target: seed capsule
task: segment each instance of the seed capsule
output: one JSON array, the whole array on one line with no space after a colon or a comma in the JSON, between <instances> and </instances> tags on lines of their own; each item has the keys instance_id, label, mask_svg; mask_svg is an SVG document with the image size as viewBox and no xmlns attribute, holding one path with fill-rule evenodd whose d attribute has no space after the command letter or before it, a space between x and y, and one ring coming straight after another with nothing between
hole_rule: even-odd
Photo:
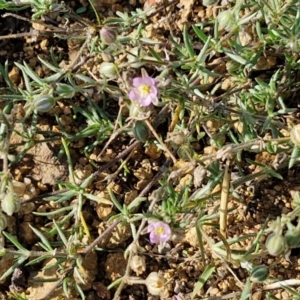
<instances>
[{"instance_id":1,"label":"seed capsule","mask_svg":"<svg viewBox=\"0 0 300 300\"><path fill-rule=\"evenodd\" d=\"M1 205L2 211L6 213L7 215L12 216L13 214L14 213L19 211L20 207L19 199L18 198L16 194L12 193L9 193L5 195L5 196L2 200Z\"/></svg>"},{"instance_id":2,"label":"seed capsule","mask_svg":"<svg viewBox=\"0 0 300 300\"><path fill-rule=\"evenodd\" d=\"M272 234L267 238L266 243L266 247L270 255L275 256L277 256L283 253L285 249L285 239L280 235L276 234Z\"/></svg>"},{"instance_id":3,"label":"seed capsule","mask_svg":"<svg viewBox=\"0 0 300 300\"><path fill-rule=\"evenodd\" d=\"M110 79L112 79L116 77L117 73L117 68L115 64L110 62L104 62L100 64L99 70L100 74Z\"/></svg>"},{"instance_id":4,"label":"seed capsule","mask_svg":"<svg viewBox=\"0 0 300 300\"><path fill-rule=\"evenodd\" d=\"M39 112L47 112L54 107L54 106L56 102L54 98L54 97L47 95L40 95L42 96L38 96L34 99L33 104L34 108Z\"/></svg>"},{"instance_id":5,"label":"seed capsule","mask_svg":"<svg viewBox=\"0 0 300 300\"><path fill-rule=\"evenodd\" d=\"M254 282L262 282L267 279L268 275L268 269L264 266L255 266L251 272L251 281Z\"/></svg>"},{"instance_id":6,"label":"seed capsule","mask_svg":"<svg viewBox=\"0 0 300 300\"><path fill-rule=\"evenodd\" d=\"M287 244L289 248L296 248L300 247L300 232L298 232L295 230L288 230L285 234L284 236L286 243Z\"/></svg>"},{"instance_id":7,"label":"seed capsule","mask_svg":"<svg viewBox=\"0 0 300 300\"><path fill-rule=\"evenodd\" d=\"M234 29L237 24L233 13L229 10L226 10L226 11L221 12L217 17L220 29L224 29L225 31L229 32Z\"/></svg>"},{"instance_id":8,"label":"seed capsule","mask_svg":"<svg viewBox=\"0 0 300 300\"><path fill-rule=\"evenodd\" d=\"M136 121L132 129L135 138L143 143L145 143L147 140L149 136L148 128L147 127L145 123L141 121Z\"/></svg>"}]
</instances>

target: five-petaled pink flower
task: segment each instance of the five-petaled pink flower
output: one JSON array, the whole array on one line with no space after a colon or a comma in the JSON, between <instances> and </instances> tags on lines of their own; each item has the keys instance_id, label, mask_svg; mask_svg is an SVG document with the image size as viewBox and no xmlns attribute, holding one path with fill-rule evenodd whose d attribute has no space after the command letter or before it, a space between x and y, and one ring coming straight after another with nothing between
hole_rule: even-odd
<instances>
[{"instance_id":1,"label":"five-petaled pink flower","mask_svg":"<svg viewBox=\"0 0 300 300\"><path fill-rule=\"evenodd\" d=\"M129 99L132 101L138 101L141 106L148 106L152 103L155 105L159 104L158 103L158 96L157 98L158 93L155 80L149 76L147 75L141 77L137 77L133 79L133 88L129 93Z\"/></svg>"},{"instance_id":2,"label":"five-petaled pink flower","mask_svg":"<svg viewBox=\"0 0 300 300\"><path fill-rule=\"evenodd\" d=\"M154 244L154 243L157 244L158 243L163 244L168 241L171 235L171 229L169 225L161 221L155 221L157 222L151 221L150 221L148 225L147 232L150 233L150 242Z\"/></svg>"}]
</instances>

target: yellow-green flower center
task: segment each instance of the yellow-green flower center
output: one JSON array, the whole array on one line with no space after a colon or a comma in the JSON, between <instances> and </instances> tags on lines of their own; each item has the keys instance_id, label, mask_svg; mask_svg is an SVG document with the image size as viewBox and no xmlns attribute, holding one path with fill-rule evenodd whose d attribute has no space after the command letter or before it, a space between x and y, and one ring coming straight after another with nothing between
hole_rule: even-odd
<instances>
[{"instance_id":1,"label":"yellow-green flower center","mask_svg":"<svg viewBox=\"0 0 300 300\"><path fill-rule=\"evenodd\" d=\"M155 233L156 235L160 235L164 234L165 230L165 228L163 227L157 227L159 228L155 228Z\"/></svg>"},{"instance_id":2,"label":"yellow-green flower center","mask_svg":"<svg viewBox=\"0 0 300 300\"><path fill-rule=\"evenodd\" d=\"M151 93L151 87L149 85L143 84L138 87L138 88L141 95L147 95Z\"/></svg>"}]
</instances>

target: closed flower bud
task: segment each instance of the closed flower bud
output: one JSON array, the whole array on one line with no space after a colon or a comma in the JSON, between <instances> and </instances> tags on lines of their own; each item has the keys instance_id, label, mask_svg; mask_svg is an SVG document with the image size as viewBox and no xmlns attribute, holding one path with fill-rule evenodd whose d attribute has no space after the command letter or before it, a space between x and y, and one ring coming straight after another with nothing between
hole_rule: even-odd
<instances>
[{"instance_id":1,"label":"closed flower bud","mask_svg":"<svg viewBox=\"0 0 300 300\"><path fill-rule=\"evenodd\" d=\"M294 144L299 147L300 145L300 124L299 124L295 126L291 129L290 134L290 138L293 144Z\"/></svg>"},{"instance_id":2,"label":"closed flower bud","mask_svg":"<svg viewBox=\"0 0 300 300\"><path fill-rule=\"evenodd\" d=\"M115 42L117 37L117 32L114 30L110 28L102 28L100 31L100 35L102 42L104 42L106 44L111 44Z\"/></svg>"},{"instance_id":3,"label":"closed flower bud","mask_svg":"<svg viewBox=\"0 0 300 300\"><path fill-rule=\"evenodd\" d=\"M224 29L225 31L229 32L234 29L237 24L236 20L235 19L234 15L230 10L226 10L226 11L221 12L217 17L220 29Z\"/></svg>"},{"instance_id":4,"label":"closed flower bud","mask_svg":"<svg viewBox=\"0 0 300 300\"><path fill-rule=\"evenodd\" d=\"M241 66L241 64L235 61L231 60L229 60L226 64L226 68L228 72L236 72Z\"/></svg>"},{"instance_id":5,"label":"closed flower bud","mask_svg":"<svg viewBox=\"0 0 300 300\"><path fill-rule=\"evenodd\" d=\"M268 275L268 269L264 266L255 266L251 272L251 281L254 282L262 282L267 279Z\"/></svg>"},{"instance_id":6,"label":"closed flower bud","mask_svg":"<svg viewBox=\"0 0 300 300\"><path fill-rule=\"evenodd\" d=\"M160 293L164 285L164 278L161 276L156 272L151 272L148 276L145 281L148 291L150 294L158 296Z\"/></svg>"},{"instance_id":7,"label":"closed flower bud","mask_svg":"<svg viewBox=\"0 0 300 300\"><path fill-rule=\"evenodd\" d=\"M281 235L277 234L272 234L267 238L266 243L266 247L270 255L275 256L277 256L283 253L285 249L285 240Z\"/></svg>"},{"instance_id":8,"label":"closed flower bud","mask_svg":"<svg viewBox=\"0 0 300 300\"><path fill-rule=\"evenodd\" d=\"M110 79L112 79L116 77L117 73L117 68L115 64L110 62L104 62L100 64L99 71L101 75Z\"/></svg>"},{"instance_id":9,"label":"closed flower bud","mask_svg":"<svg viewBox=\"0 0 300 300\"><path fill-rule=\"evenodd\" d=\"M56 102L54 97L47 95L38 95L40 96L35 96L33 103L33 107L39 112L47 112L54 107L54 106Z\"/></svg>"},{"instance_id":10,"label":"closed flower bud","mask_svg":"<svg viewBox=\"0 0 300 300\"><path fill-rule=\"evenodd\" d=\"M146 269L146 264L145 257L137 255L134 255L131 260L130 262L130 266L131 268L136 274L138 276L142 274L143 274Z\"/></svg>"},{"instance_id":11,"label":"closed flower bud","mask_svg":"<svg viewBox=\"0 0 300 300\"><path fill-rule=\"evenodd\" d=\"M3 199L2 198L1 205L2 211L6 213L8 216L12 216L13 214L14 213L19 211L20 207L19 199L18 198L16 194L12 193L7 193Z\"/></svg>"},{"instance_id":12,"label":"closed flower bud","mask_svg":"<svg viewBox=\"0 0 300 300\"><path fill-rule=\"evenodd\" d=\"M145 143L147 140L149 136L148 128L147 127L145 123L141 121L136 121L133 127L133 133L135 138L143 143Z\"/></svg>"},{"instance_id":13,"label":"closed flower bud","mask_svg":"<svg viewBox=\"0 0 300 300\"><path fill-rule=\"evenodd\" d=\"M59 95L61 97L70 99L70 98L74 97L75 93L75 89L70 85L62 83L57 83L55 93Z\"/></svg>"},{"instance_id":14,"label":"closed flower bud","mask_svg":"<svg viewBox=\"0 0 300 300\"><path fill-rule=\"evenodd\" d=\"M287 245L289 248L296 248L300 247L300 231L299 233L296 229L294 230L289 230L285 233L284 237Z\"/></svg>"}]
</instances>

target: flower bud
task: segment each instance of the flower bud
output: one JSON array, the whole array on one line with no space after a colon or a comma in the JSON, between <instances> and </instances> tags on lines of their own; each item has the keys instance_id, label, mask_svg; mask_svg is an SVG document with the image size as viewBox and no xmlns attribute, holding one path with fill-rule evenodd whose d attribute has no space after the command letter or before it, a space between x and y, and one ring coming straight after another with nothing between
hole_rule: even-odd
<instances>
[{"instance_id":1,"label":"flower bud","mask_svg":"<svg viewBox=\"0 0 300 300\"><path fill-rule=\"evenodd\" d=\"M148 128L147 127L145 123L141 121L136 121L132 129L133 130L133 134L137 140L142 141L140 142L145 143L147 140L149 136Z\"/></svg>"},{"instance_id":2,"label":"flower bud","mask_svg":"<svg viewBox=\"0 0 300 300\"><path fill-rule=\"evenodd\" d=\"M294 144L299 147L300 145L300 124L299 124L295 126L291 129L290 134L290 138L293 144Z\"/></svg>"},{"instance_id":3,"label":"flower bud","mask_svg":"<svg viewBox=\"0 0 300 300\"><path fill-rule=\"evenodd\" d=\"M251 272L251 281L254 282L262 282L267 279L268 275L268 269L264 266L255 266Z\"/></svg>"},{"instance_id":4,"label":"flower bud","mask_svg":"<svg viewBox=\"0 0 300 300\"><path fill-rule=\"evenodd\" d=\"M33 101L33 107L39 112L47 112L54 107L54 106L56 102L54 97L47 95L38 95L37 97L36 95Z\"/></svg>"},{"instance_id":5,"label":"flower bud","mask_svg":"<svg viewBox=\"0 0 300 300\"><path fill-rule=\"evenodd\" d=\"M18 198L16 194L9 192L10 193L6 194L1 203L2 211L6 213L7 215L12 216L13 214L14 213L19 211L20 207L19 199Z\"/></svg>"},{"instance_id":6,"label":"flower bud","mask_svg":"<svg viewBox=\"0 0 300 300\"><path fill-rule=\"evenodd\" d=\"M130 262L130 266L131 268L136 274L138 276L143 273L146 269L146 266L145 257L137 255L133 256Z\"/></svg>"},{"instance_id":7,"label":"flower bud","mask_svg":"<svg viewBox=\"0 0 300 300\"><path fill-rule=\"evenodd\" d=\"M226 68L229 73L235 72L239 70L240 67L241 69L241 64L233 60L229 60L226 64Z\"/></svg>"},{"instance_id":8,"label":"flower bud","mask_svg":"<svg viewBox=\"0 0 300 300\"><path fill-rule=\"evenodd\" d=\"M75 89L70 85L62 83L57 83L55 93L59 95L61 97L71 99L75 94Z\"/></svg>"},{"instance_id":9,"label":"flower bud","mask_svg":"<svg viewBox=\"0 0 300 300\"><path fill-rule=\"evenodd\" d=\"M164 285L164 278L161 276L156 272L151 272L146 279L145 282L146 285L149 293L153 295L159 295Z\"/></svg>"},{"instance_id":10,"label":"flower bud","mask_svg":"<svg viewBox=\"0 0 300 300\"><path fill-rule=\"evenodd\" d=\"M219 25L220 29L224 29L225 31L230 32L237 24L234 15L230 10L228 10L221 12L217 17L217 18Z\"/></svg>"},{"instance_id":11,"label":"flower bud","mask_svg":"<svg viewBox=\"0 0 300 300\"><path fill-rule=\"evenodd\" d=\"M107 44L111 44L115 42L117 37L117 32L114 30L110 28L102 28L100 31L100 36L103 43Z\"/></svg>"},{"instance_id":12,"label":"flower bud","mask_svg":"<svg viewBox=\"0 0 300 300\"><path fill-rule=\"evenodd\" d=\"M267 238L266 243L266 247L270 255L275 256L277 256L284 252L285 248L285 241L283 237L281 235L277 234L272 234Z\"/></svg>"},{"instance_id":13,"label":"flower bud","mask_svg":"<svg viewBox=\"0 0 300 300\"><path fill-rule=\"evenodd\" d=\"M300 231L299 233L296 229L294 230L289 230L285 233L284 237L287 245L289 248L296 248L300 247Z\"/></svg>"},{"instance_id":14,"label":"flower bud","mask_svg":"<svg viewBox=\"0 0 300 300\"><path fill-rule=\"evenodd\" d=\"M116 77L117 73L117 68L115 64L110 62L104 62L100 64L99 71L101 75L110 79L112 79Z\"/></svg>"}]
</instances>

